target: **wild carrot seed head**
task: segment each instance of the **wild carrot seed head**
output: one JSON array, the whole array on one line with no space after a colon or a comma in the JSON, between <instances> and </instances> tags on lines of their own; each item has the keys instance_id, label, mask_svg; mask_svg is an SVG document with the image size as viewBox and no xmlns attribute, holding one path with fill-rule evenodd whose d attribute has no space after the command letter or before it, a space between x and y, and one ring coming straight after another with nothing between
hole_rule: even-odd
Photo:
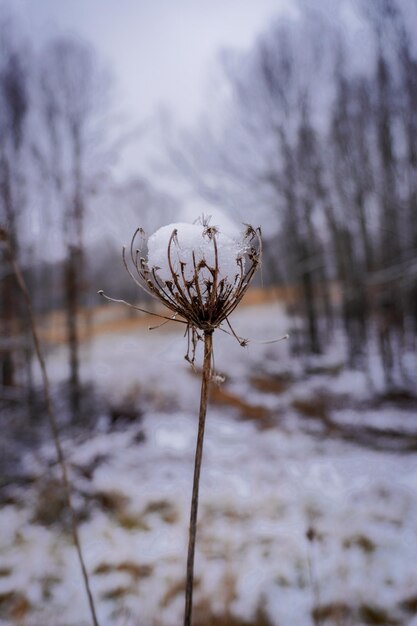
<instances>
[{"instance_id":1,"label":"wild carrot seed head","mask_svg":"<svg viewBox=\"0 0 417 626\"><path fill-rule=\"evenodd\" d=\"M243 347L248 341L237 336L230 325L228 317L235 309L245 294L261 260L262 248L260 228L255 229L248 224L240 237L232 238L220 232L218 227L210 226L208 220L202 219L200 224L172 224L161 228L148 239L142 228L138 228L132 238L130 249L130 263L126 256L126 248L123 248L123 259L126 269L137 286L161 302L175 314L170 318L158 313L150 313L169 321L174 321L186 324L188 341L186 359L194 363L197 341L203 338L201 333L211 333L225 321L233 335ZM101 295L109 300L122 303L146 313L141 307L108 296L101 291ZM144 252L146 245L148 249L147 259Z\"/></svg>"},{"instance_id":2,"label":"wild carrot seed head","mask_svg":"<svg viewBox=\"0 0 417 626\"><path fill-rule=\"evenodd\" d=\"M261 252L260 231L248 226L240 238L234 239L220 232L219 228L204 222L200 224L172 224L161 228L147 239L143 231L139 228L132 239L130 254L134 272L130 270L125 260L126 266L136 283L158 299L177 315L181 316L193 330L211 331L218 327L236 307L245 293L260 262ZM145 242L148 248L148 258L142 256ZM142 243L136 248L141 238Z\"/></svg>"}]
</instances>

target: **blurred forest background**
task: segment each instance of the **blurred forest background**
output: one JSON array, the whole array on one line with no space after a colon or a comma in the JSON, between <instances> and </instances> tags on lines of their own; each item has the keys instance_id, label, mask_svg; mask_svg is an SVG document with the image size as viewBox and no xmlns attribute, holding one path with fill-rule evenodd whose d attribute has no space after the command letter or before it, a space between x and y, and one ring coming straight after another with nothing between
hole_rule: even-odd
<instances>
[{"instance_id":1,"label":"blurred forest background","mask_svg":"<svg viewBox=\"0 0 417 626\"><path fill-rule=\"evenodd\" d=\"M142 297L123 269L119 251L139 225L149 233L166 223L212 213L214 222L261 224L265 249L257 296L260 301L277 301L285 312L289 355L302 365L327 356L337 340L343 347L344 366L371 379L375 368L381 371L380 386L387 399L416 407L417 373L413 365L417 339L417 6L414 0L344 0L333 15L332 3L322 3L320 12L309 2L294 3L292 12L271 19L248 48L219 50L201 114L187 125L165 107L144 121L128 115L117 95L117 75L88 41L59 31L45 40L32 39L10 2L0 5L0 224L7 232L31 293L40 331L48 355L65 346L67 374L54 391L63 424L92 423L104 404L82 377L81 364L95 335L117 329L119 320L132 321L130 313L99 301L98 290L138 303ZM0 403L5 433L19 427L18 436L30 446L34 435L26 433L25 423L38 423L42 405L26 311L4 248L0 244ZM20 453L7 451L2 460L2 489L10 485ZM131 415L120 403L107 409L115 418Z\"/></svg>"},{"instance_id":2,"label":"blurred forest background","mask_svg":"<svg viewBox=\"0 0 417 626\"><path fill-rule=\"evenodd\" d=\"M82 324L85 333L94 322L97 286L122 297L137 298L133 285L123 280L117 255L122 242L111 238L105 224L122 221L152 229L178 217L180 210L178 198L166 188L187 184L204 212L223 210L235 219L262 224L266 250L263 266L263 284L279 286L292 320L292 348L299 353L320 353L329 345L334 327L344 327L351 366L366 367L367 341L376 337L388 384L397 365L400 369L406 346L414 349L417 329L417 74L415 3L387 1L352 4L363 24L360 40L354 40L346 27L306 7L297 19L277 19L260 35L250 50L244 52L224 51L219 58L221 85L206 104L206 111L192 128L180 128L166 112L151 122L159 127L158 169L149 180L139 169L136 176L124 177L120 162L133 142L140 142L144 131L127 122L113 104L111 76L89 43L68 35L54 38L36 49L10 10L1 10L1 92L1 220L10 235L19 262L25 270L37 310L43 317L55 310L62 313L71 371L69 384L74 417L79 409L79 343ZM18 385L32 395L31 345L21 301L7 263L3 257L1 281L1 390L6 397ZM100 232L91 245L89 230Z\"/></svg>"}]
</instances>

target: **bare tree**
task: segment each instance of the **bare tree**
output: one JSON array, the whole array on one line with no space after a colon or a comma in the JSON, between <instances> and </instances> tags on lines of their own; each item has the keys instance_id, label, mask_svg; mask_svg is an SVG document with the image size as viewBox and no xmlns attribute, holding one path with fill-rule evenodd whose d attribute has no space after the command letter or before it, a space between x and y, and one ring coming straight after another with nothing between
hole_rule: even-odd
<instances>
[{"instance_id":1,"label":"bare tree","mask_svg":"<svg viewBox=\"0 0 417 626\"><path fill-rule=\"evenodd\" d=\"M268 252L276 244L278 253L268 255L269 260L279 259L279 271L271 272L292 286L299 299L290 306L293 314L303 320L304 338L298 346L308 352L318 352L324 343L323 318L329 331L333 326L335 305L339 304L340 320L346 334L350 364L366 366L366 347L370 334L380 336L380 352L386 371L400 368L407 333L414 343L417 327L416 289L417 161L417 55L412 36L412 20L407 20L401 0L383 0L377 3L361 3L368 30L370 55L361 62L354 62L354 44L347 30L343 32L307 9L298 23L278 19L258 39L250 51L243 53L223 53L221 62L227 87L220 108L214 107L197 129L180 134L170 147L170 159L198 193L248 219L262 218L280 232L271 236L264 227ZM331 299L332 281L336 281L340 298ZM387 345L393 354L387 357Z\"/></svg>"},{"instance_id":2,"label":"bare tree","mask_svg":"<svg viewBox=\"0 0 417 626\"><path fill-rule=\"evenodd\" d=\"M43 128L42 137L34 148L34 153L45 182L52 206L60 214L60 224L65 252L64 274L63 278L70 370L70 396L73 416L77 417L80 412L79 332L77 322L86 280L84 245L85 241L85 221L90 199L102 182L111 157L106 140L108 136L105 124L106 87L108 79L98 67L93 50L88 45L69 38L60 38L48 44L41 55L39 77L39 121Z\"/></svg>"},{"instance_id":3,"label":"bare tree","mask_svg":"<svg viewBox=\"0 0 417 626\"><path fill-rule=\"evenodd\" d=\"M27 45L19 35L14 22L10 16L4 14L0 16L0 221L10 234L10 238L16 257L20 254L19 228L25 206L26 174L26 164L28 149L28 135L27 121L30 104L28 59L29 55ZM19 307L12 275L7 275L7 265L3 257L2 267L5 274L0 277L1 283L0 313L2 324L2 344L0 348L1 362L1 385L12 386L15 381L15 345L18 332L17 325L21 330Z\"/></svg>"}]
</instances>

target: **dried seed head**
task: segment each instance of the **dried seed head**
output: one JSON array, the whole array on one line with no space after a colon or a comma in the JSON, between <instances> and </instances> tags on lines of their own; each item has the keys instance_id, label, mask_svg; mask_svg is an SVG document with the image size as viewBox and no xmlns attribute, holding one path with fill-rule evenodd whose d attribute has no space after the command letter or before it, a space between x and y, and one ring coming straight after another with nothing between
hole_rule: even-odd
<instances>
[{"instance_id":1,"label":"dried seed head","mask_svg":"<svg viewBox=\"0 0 417 626\"><path fill-rule=\"evenodd\" d=\"M164 320L162 324L150 328L155 329L168 322L175 322L186 325L188 344L186 359L193 365L198 341L203 340L203 333L211 333L225 322L230 330L220 329L234 337L242 347L248 346L249 340L238 336L231 326L228 318L244 296L261 261L262 245L260 230L248 225L240 238L232 238L225 235L216 227L209 226L209 220L204 218L197 224L174 224L161 228L147 240L143 229L138 228L132 238L130 249L130 263L126 255L126 247L122 248L122 257L126 269L137 286L153 297L158 299L173 312L172 316L146 310L124 300L110 297L101 290L97 292L107 300L119 303ZM141 254L147 242L149 251L147 260ZM281 338L259 343L273 343L289 337L285 335Z\"/></svg>"},{"instance_id":2,"label":"dried seed head","mask_svg":"<svg viewBox=\"0 0 417 626\"><path fill-rule=\"evenodd\" d=\"M187 361L194 362L196 343L203 338L203 333L211 333L225 321L233 335L243 347L248 341L237 336L230 325L228 318L244 296L261 260L262 246L260 230L247 225L241 237L233 238L222 233L218 227L209 225L209 220L204 218L197 224L174 224L162 227L147 240L143 229L138 228L132 237L128 259L125 246L121 254L127 271L138 287L161 302L174 313L172 317L157 313L150 313L165 320L186 324L188 341ZM106 299L122 303L146 313L142 308L122 300L114 299L99 291ZM148 259L142 254L147 243Z\"/></svg>"},{"instance_id":3,"label":"dried seed head","mask_svg":"<svg viewBox=\"0 0 417 626\"><path fill-rule=\"evenodd\" d=\"M237 305L243 296L260 261L261 247L260 238L257 231L247 227L245 233L239 238L232 238L221 232L218 227L211 226L206 222L198 224L172 224L161 228L148 238L148 260L139 268L135 265L139 275L148 285L152 282L152 292L167 306L183 317L192 327L204 331L213 330L221 324ZM134 254L130 255L134 263ZM255 238L258 245L253 245Z\"/></svg>"},{"instance_id":4,"label":"dried seed head","mask_svg":"<svg viewBox=\"0 0 417 626\"><path fill-rule=\"evenodd\" d=\"M240 243L218 231L215 227L206 227L196 224L179 223L162 227L148 238L148 267L157 269L158 276L164 281L171 279L172 271L187 281L195 281L196 269L201 287L205 280L213 280L213 272L217 269L219 280L232 276L236 273L236 258L241 252L239 247ZM174 230L177 235L171 240L173 245L169 246L170 239ZM170 260L167 253L169 247L170 255ZM215 236L216 247L213 245Z\"/></svg>"}]
</instances>

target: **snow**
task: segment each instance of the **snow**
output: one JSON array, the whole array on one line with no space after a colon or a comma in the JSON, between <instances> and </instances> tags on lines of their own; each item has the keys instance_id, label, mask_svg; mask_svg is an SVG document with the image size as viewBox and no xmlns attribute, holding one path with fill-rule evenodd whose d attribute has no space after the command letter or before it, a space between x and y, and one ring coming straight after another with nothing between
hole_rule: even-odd
<instances>
[{"instance_id":1,"label":"snow","mask_svg":"<svg viewBox=\"0 0 417 626\"><path fill-rule=\"evenodd\" d=\"M174 272L180 277L180 282L184 285L180 264L184 264L184 277L187 282L194 278L195 270L193 258L194 252L196 267L201 261L205 261L210 268L214 269L216 265L216 257L214 240L205 233L206 227L201 224L176 223L164 226L148 238L148 267L156 269L158 274L163 281L173 280L168 257L169 242L173 232L177 230L177 238L173 240L171 248L171 259ZM230 284L234 284L236 276L240 274L240 269L237 263L237 257L242 254L243 250L237 239L231 237L219 231L215 236L217 245L217 263L219 271L218 281L224 279ZM204 282L208 280L212 281L213 277L208 268L204 267L198 271L198 280L200 288L204 291Z\"/></svg>"},{"instance_id":2,"label":"snow","mask_svg":"<svg viewBox=\"0 0 417 626\"><path fill-rule=\"evenodd\" d=\"M358 403L372 400L367 374L346 369L327 375L324 369L344 361L341 350L306 365L323 366L323 373L304 377L302 364L289 355L290 342L267 345L252 342L243 350L233 338L217 331L214 339L216 368L226 375L225 388L247 402L264 405L271 413L271 422L244 419L236 408L210 403L204 449L196 558L196 607L208 605L220 615L228 612L249 622L262 606L272 626L309 626L315 599L309 572L310 558L322 604L344 603L356 611L362 605L380 606L406 626L417 621L401 608L401 602L417 593L417 455L372 450L329 436L324 438L312 433L292 405L297 398L307 400L323 390L351 401L358 395ZM79 505L91 511L79 528L101 625L178 626L182 619L187 535L200 380L183 359L184 339L178 329L153 331L97 337L83 357L83 376L99 385L102 392L118 399L134 389L144 410L143 421L113 430L95 431L81 441L63 441ZM90 623L79 568L69 536L57 525L43 526L33 518L39 486L49 476L47 460L54 457L53 448L49 443L36 455L21 460L34 476L34 483L16 503L4 506L0 512L0 565L11 573L0 578L0 595L12 590L28 597L32 608L25 618L26 625L83 626ZM351 404L330 410L334 423L412 431L414 417L409 410L390 406L361 409ZM256 341L285 334L289 323L278 304L241 309L231 320L238 333ZM251 387L253 374L269 376L291 374L288 388L274 395ZM66 353L60 349L50 356L48 366L54 383L66 376ZM101 508L96 501L100 493L114 498L114 508ZM96 458L90 481L79 471ZM305 538L308 527L313 527L317 537L312 543ZM350 623L361 626L364 622L356 612ZM138 430L144 434L144 442L138 443ZM338 623L328 620L326 626Z\"/></svg>"}]
</instances>

